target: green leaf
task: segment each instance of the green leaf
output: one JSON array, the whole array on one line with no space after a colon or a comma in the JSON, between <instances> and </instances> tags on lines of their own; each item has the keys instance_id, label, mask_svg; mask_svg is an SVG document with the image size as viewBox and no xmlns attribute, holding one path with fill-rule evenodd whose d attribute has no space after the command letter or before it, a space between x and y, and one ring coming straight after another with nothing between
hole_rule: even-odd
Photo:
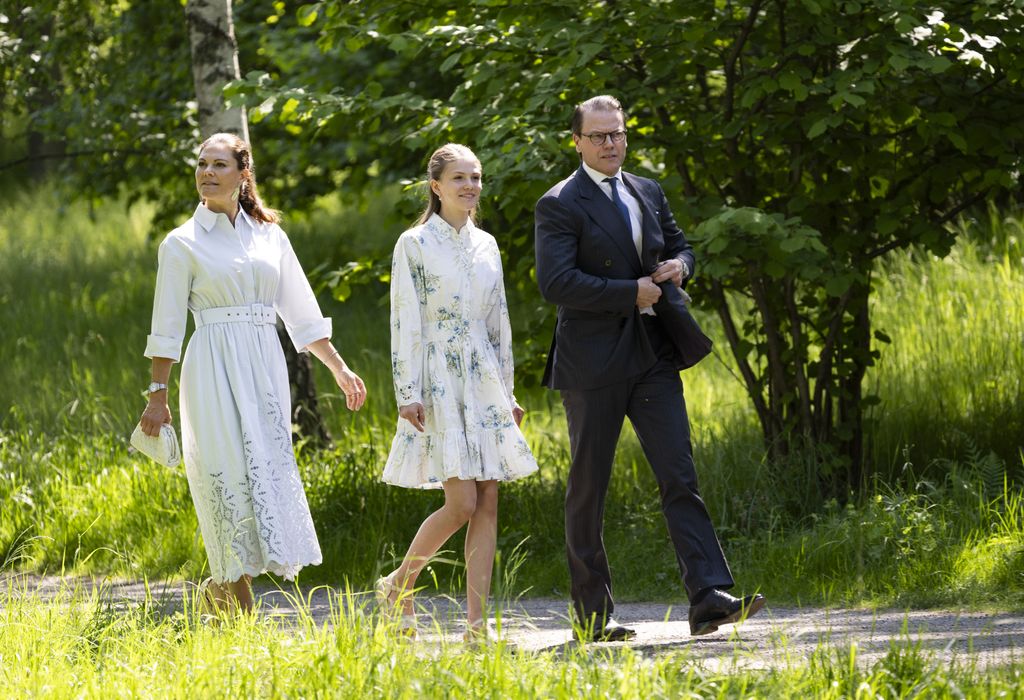
<instances>
[{"instance_id":1,"label":"green leaf","mask_svg":"<svg viewBox=\"0 0 1024 700\"><path fill-rule=\"evenodd\" d=\"M828 279L825 286L826 292L833 297L841 297L849 288L852 281L848 275L837 275Z\"/></svg>"},{"instance_id":2,"label":"green leaf","mask_svg":"<svg viewBox=\"0 0 1024 700\"><path fill-rule=\"evenodd\" d=\"M928 68L933 73L939 74L944 72L952 66L952 62L948 59L942 56L932 56L928 62Z\"/></svg>"},{"instance_id":3,"label":"green leaf","mask_svg":"<svg viewBox=\"0 0 1024 700\"><path fill-rule=\"evenodd\" d=\"M779 85L783 88L791 92L795 92L798 88L802 87L802 82L799 76L794 73L786 73L779 77Z\"/></svg>"},{"instance_id":4,"label":"green leaf","mask_svg":"<svg viewBox=\"0 0 1024 700\"><path fill-rule=\"evenodd\" d=\"M842 99L849 104L855 107L860 107L866 105L866 100L859 95L849 92L845 92L841 94Z\"/></svg>"},{"instance_id":5,"label":"green leaf","mask_svg":"<svg viewBox=\"0 0 1024 700\"><path fill-rule=\"evenodd\" d=\"M307 27L312 25L317 19L321 7L321 3L313 3L315 4L305 5L300 7L297 12L297 21L300 26Z\"/></svg>"},{"instance_id":6,"label":"green leaf","mask_svg":"<svg viewBox=\"0 0 1024 700\"><path fill-rule=\"evenodd\" d=\"M823 134L829 126L830 121L829 117L825 117L814 123L807 131L807 137L810 139L814 139Z\"/></svg>"},{"instance_id":7,"label":"green leaf","mask_svg":"<svg viewBox=\"0 0 1024 700\"><path fill-rule=\"evenodd\" d=\"M705 249L708 253L713 254L721 253L723 251L728 247L729 243L728 239L720 235L714 237L706 244Z\"/></svg>"},{"instance_id":8,"label":"green leaf","mask_svg":"<svg viewBox=\"0 0 1024 700\"><path fill-rule=\"evenodd\" d=\"M889 57L888 64L897 72L904 72L910 65L910 61L902 55L895 54Z\"/></svg>"},{"instance_id":9,"label":"green leaf","mask_svg":"<svg viewBox=\"0 0 1024 700\"><path fill-rule=\"evenodd\" d=\"M792 237L785 239L781 242L779 247L784 251L789 253L793 253L804 248L805 246L806 238L800 236Z\"/></svg>"},{"instance_id":10,"label":"green leaf","mask_svg":"<svg viewBox=\"0 0 1024 700\"><path fill-rule=\"evenodd\" d=\"M446 58L439 67L439 71L442 73L446 73L453 68L462 56L462 52L455 52Z\"/></svg>"}]
</instances>

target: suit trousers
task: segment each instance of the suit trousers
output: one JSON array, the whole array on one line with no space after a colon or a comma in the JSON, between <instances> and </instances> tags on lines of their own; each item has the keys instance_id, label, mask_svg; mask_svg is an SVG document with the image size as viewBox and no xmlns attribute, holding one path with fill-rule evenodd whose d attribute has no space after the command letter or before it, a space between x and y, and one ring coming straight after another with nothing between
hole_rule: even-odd
<instances>
[{"instance_id":1,"label":"suit trousers","mask_svg":"<svg viewBox=\"0 0 1024 700\"><path fill-rule=\"evenodd\" d=\"M599 623L612 615L614 607L611 576L603 539L603 515L616 447L624 418L629 417L658 483L662 508L687 594L691 600L702 589L710 587L729 588L734 583L705 504L699 494L683 390L670 342L656 317L644 316L644 326L658 359L654 366L640 374L597 389L561 391L570 436L571 462L565 501L565 529L573 604L580 621L587 624L594 615Z\"/></svg>"}]
</instances>

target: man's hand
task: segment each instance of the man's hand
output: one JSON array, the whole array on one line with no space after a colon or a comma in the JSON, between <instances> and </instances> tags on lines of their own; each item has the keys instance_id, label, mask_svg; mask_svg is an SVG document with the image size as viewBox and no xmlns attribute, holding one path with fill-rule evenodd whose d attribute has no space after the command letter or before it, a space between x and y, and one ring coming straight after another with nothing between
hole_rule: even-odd
<instances>
[{"instance_id":1,"label":"man's hand","mask_svg":"<svg viewBox=\"0 0 1024 700\"><path fill-rule=\"evenodd\" d=\"M424 432L425 422L425 413L423 405L417 402L410 404L404 405L399 408L399 416L408 421L420 432Z\"/></svg>"},{"instance_id":2,"label":"man's hand","mask_svg":"<svg viewBox=\"0 0 1024 700\"><path fill-rule=\"evenodd\" d=\"M652 282L659 283L666 281L670 281L677 287L681 287L685 273L685 264L677 258L673 258L660 262L652 274Z\"/></svg>"},{"instance_id":3,"label":"man's hand","mask_svg":"<svg viewBox=\"0 0 1024 700\"><path fill-rule=\"evenodd\" d=\"M654 282L650 276L645 276L637 280L638 285L636 305L641 308L649 307L658 301L662 293L660 288Z\"/></svg>"}]
</instances>

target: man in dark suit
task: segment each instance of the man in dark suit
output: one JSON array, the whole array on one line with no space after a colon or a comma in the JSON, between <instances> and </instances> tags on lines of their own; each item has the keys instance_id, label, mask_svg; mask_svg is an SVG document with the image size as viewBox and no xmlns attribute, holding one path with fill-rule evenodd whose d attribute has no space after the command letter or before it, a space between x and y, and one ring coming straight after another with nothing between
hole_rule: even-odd
<instances>
[{"instance_id":1,"label":"man in dark suit","mask_svg":"<svg viewBox=\"0 0 1024 700\"><path fill-rule=\"evenodd\" d=\"M738 599L725 592L734 582L698 488L679 369L690 366L710 351L710 345L686 310L681 287L694 271L694 254L670 212L664 192L657 182L621 171L627 145L624 113L616 98L599 95L576 107L572 122L572 136L582 162L575 174L552 187L536 204L536 272L542 296L558 306L557 322L544 379L545 386L560 390L568 422L572 461L568 478L565 507L566 541L578 638L603 642L635 637L635 632L614 622L611 576L602 538L604 503L623 419L628 416L659 484L662 506L690 604L690 634L705 634L757 612L765 602L760 594Z\"/></svg>"}]
</instances>

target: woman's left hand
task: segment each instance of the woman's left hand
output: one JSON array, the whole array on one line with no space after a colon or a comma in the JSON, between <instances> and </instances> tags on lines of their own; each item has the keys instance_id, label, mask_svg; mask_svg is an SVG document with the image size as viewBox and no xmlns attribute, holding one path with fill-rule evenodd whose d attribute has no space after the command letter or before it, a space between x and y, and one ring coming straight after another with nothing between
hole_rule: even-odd
<instances>
[{"instance_id":1,"label":"woman's left hand","mask_svg":"<svg viewBox=\"0 0 1024 700\"><path fill-rule=\"evenodd\" d=\"M525 410L517 404L512 410L512 414L515 422L517 426L520 426L522 421L525 414Z\"/></svg>"},{"instance_id":2,"label":"woman's left hand","mask_svg":"<svg viewBox=\"0 0 1024 700\"><path fill-rule=\"evenodd\" d=\"M349 410L358 411L363 405L366 399L366 388L361 378L344 365L342 368L334 372L335 381L346 397L346 404Z\"/></svg>"}]
</instances>

